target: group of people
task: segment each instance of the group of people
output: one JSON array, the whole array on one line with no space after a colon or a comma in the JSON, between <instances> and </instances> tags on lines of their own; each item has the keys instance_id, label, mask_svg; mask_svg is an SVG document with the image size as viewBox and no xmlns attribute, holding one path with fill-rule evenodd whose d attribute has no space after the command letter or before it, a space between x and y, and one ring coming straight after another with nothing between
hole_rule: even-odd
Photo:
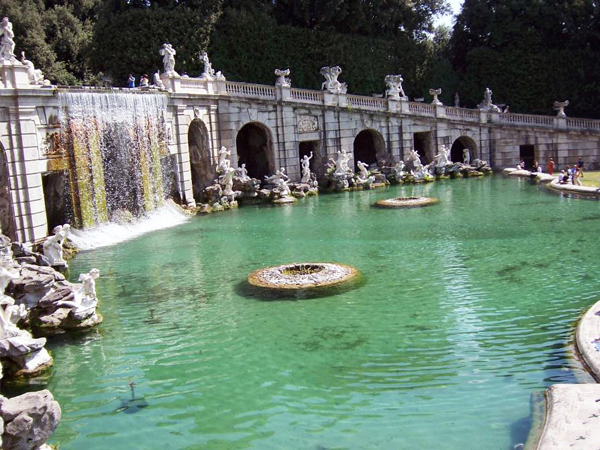
<instances>
[{"instance_id":1,"label":"group of people","mask_svg":"<svg viewBox=\"0 0 600 450\"><path fill-rule=\"evenodd\" d=\"M561 171L558 175L558 181L562 184L573 184L578 186L582 186L581 178L583 177L584 166L584 162L580 156L577 162L572 168L569 164L566 169ZM543 173L542 167L536 160L534 160L530 171L534 173ZM550 158L547 169L549 175L554 175L555 163L553 158ZM516 168L525 170L526 164L524 160L521 160Z\"/></svg>"},{"instance_id":2,"label":"group of people","mask_svg":"<svg viewBox=\"0 0 600 450\"><path fill-rule=\"evenodd\" d=\"M561 170L561 172L558 176L559 183L564 184L573 184L577 186L582 186L581 178L585 175L583 175L584 163L580 157L577 164L572 167L568 165L566 170Z\"/></svg>"},{"instance_id":3,"label":"group of people","mask_svg":"<svg viewBox=\"0 0 600 450\"><path fill-rule=\"evenodd\" d=\"M148 87L149 85L149 80L148 75L145 74L140 77L139 87ZM136 86L135 84L136 80L133 74L129 74L127 85L128 88L135 88Z\"/></svg>"}]
</instances>

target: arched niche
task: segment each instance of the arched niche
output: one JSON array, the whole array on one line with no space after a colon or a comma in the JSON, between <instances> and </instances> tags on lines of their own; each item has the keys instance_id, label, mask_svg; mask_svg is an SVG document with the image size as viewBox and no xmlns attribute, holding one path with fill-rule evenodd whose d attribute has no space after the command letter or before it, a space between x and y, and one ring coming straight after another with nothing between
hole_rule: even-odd
<instances>
[{"instance_id":1,"label":"arched niche","mask_svg":"<svg viewBox=\"0 0 600 450\"><path fill-rule=\"evenodd\" d=\"M0 143L0 225L1 233L16 241L15 231L15 227L11 196L10 188L8 164L5 153L4 147Z\"/></svg>"},{"instance_id":2,"label":"arched niche","mask_svg":"<svg viewBox=\"0 0 600 450\"><path fill-rule=\"evenodd\" d=\"M193 191L193 195L196 200L200 199L205 188L211 185L216 175L214 166L211 160L211 156L209 140L209 134L206 126L202 120L198 119L194 119L190 124L188 132L188 141Z\"/></svg>"},{"instance_id":3,"label":"arched niche","mask_svg":"<svg viewBox=\"0 0 600 450\"><path fill-rule=\"evenodd\" d=\"M263 124L256 122L252 122L243 126L239 131L236 138L236 145L238 160L238 165L246 164L246 168L248 172L248 176L262 180L267 176L275 172L275 165L272 138L270 130Z\"/></svg>"},{"instance_id":4,"label":"arched niche","mask_svg":"<svg viewBox=\"0 0 600 450\"><path fill-rule=\"evenodd\" d=\"M471 138L467 136L461 136L454 141L451 147L451 153L450 157L451 161L461 163L465 162L464 154L464 150L467 149L470 157L468 161L472 161L478 157L477 147L475 141Z\"/></svg>"},{"instance_id":5,"label":"arched niche","mask_svg":"<svg viewBox=\"0 0 600 450\"><path fill-rule=\"evenodd\" d=\"M366 129L357 134L354 140L353 151L355 170L357 170L356 162L360 161L364 163L368 166L381 160L386 160L386 154L385 141L383 137L378 131L371 129Z\"/></svg>"}]
</instances>

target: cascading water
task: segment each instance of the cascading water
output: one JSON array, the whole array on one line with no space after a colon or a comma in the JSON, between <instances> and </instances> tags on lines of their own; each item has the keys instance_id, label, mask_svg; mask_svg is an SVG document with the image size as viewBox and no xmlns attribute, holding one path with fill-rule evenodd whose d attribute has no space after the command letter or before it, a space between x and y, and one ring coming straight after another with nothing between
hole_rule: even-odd
<instances>
[{"instance_id":1,"label":"cascading water","mask_svg":"<svg viewBox=\"0 0 600 450\"><path fill-rule=\"evenodd\" d=\"M169 178L161 166L161 159L168 155L166 140L164 113L167 106L167 96L159 94L143 94L116 92L59 93L61 108L60 118L62 127L61 144L66 151L69 169L69 188L72 201L73 219L76 226L87 228L112 220L116 215L131 214L137 217L162 205L169 189L165 187L165 178Z\"/></svg>"}]
</instances>

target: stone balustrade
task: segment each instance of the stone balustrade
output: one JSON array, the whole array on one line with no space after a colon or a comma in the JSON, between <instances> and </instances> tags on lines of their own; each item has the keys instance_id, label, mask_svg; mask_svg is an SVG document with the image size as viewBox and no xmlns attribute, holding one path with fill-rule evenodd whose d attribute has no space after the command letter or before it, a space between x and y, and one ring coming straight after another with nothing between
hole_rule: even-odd
<instances>
[{"instance_id":1,"label":"stone balustrade","mask_svg":"<svg viewBox=\"0 0 600 450\"><path fill-rule=\"evenodd\" d=\"M472 109L393 99L347 94L329 94L322 91L281 86L272 86L239 82L180 77L176 82L172 82L167 85L173 92L192 94L226 95L230 97L269 100L282 100L288 102L326 106L337 106L360 110L390 112L413 116L442 118L464 122L496 124L506 126L511 126L568 130L581 130L593 132L600 132L600 120L524 114L491 112L487 112L476 109ZM332 96L338 99L331 101Z\"/></svg>"}]
</instances>

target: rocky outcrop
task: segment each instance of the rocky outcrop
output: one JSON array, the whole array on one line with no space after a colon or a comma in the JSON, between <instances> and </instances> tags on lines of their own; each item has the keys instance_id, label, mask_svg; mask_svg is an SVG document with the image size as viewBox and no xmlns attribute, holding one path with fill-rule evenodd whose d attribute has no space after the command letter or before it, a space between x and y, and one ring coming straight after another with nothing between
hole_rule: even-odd
<instances>
[{"instance_id":1,"label":"rocky outcrop","mask_svg":"<svg viewBox=\"0 0 600 450\"><path fill-rule=\"evenodd\" d=\"M28 393L9 399L0 396L0 426L1 438L0 447L9 450L42 450L51 448L44 444L55 430L61 418L61 410L59 405L48 390Z\"/></svg>"}]
</instances>

